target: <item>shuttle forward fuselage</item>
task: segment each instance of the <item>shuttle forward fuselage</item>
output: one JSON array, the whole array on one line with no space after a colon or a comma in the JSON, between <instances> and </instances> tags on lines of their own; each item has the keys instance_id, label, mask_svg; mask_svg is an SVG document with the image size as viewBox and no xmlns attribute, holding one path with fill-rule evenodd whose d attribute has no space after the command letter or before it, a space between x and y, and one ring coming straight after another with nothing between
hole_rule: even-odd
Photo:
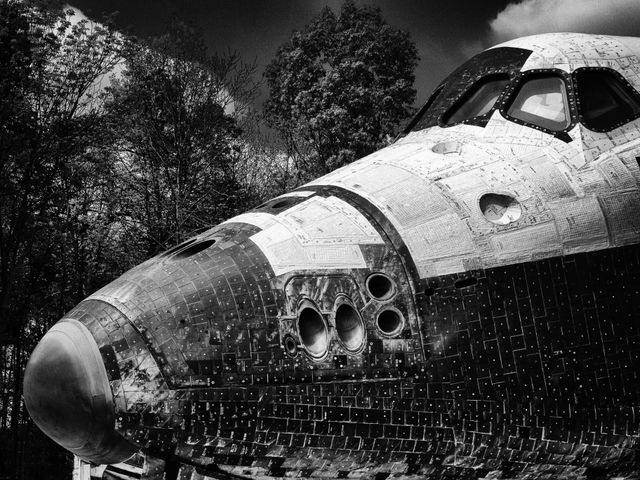
<instances>
[{"instance_id":1,"label":"shuttle forward fuselage","mask_svg":"<svg viewBox=\"0 0 640 480\"><path fill-rule=\"evenodd\" d=\"M639 475L640 383L640 94L640 39L570 34L551 34L519 39L481 53L442 83L404 137L388 147L209 230L135 268L86 299L64 317L35 350L25 378L25 401L36 422L53 438L79 456L98 463L116 463L141 448L148 456L200 466L209 476L367 478L438 478L601 478ZM65 351L58 364L74 365L78 358L92 358L80 369L64 368L65 383L76 385L52 405L45 393L61 379L52 373L52 352ZM83 417L56 419L67 403L80 400ZM92 344L75 348L82 337Z\"/></svg>"}]
</instances>

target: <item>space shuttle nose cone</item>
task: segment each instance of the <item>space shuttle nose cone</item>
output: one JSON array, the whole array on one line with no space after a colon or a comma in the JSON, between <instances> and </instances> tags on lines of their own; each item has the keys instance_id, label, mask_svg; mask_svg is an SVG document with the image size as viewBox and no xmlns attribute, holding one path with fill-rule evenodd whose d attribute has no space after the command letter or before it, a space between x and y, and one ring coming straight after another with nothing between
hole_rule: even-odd
<instances>
[{"instance_id":1,"label":"space shuttle nose cone","mask_svg":"<svg viewBox=\"0 0 640 480\"><path fill-rule=\"evenodd\" d=\"M26 407L34 421L42 431L59 444L84 459L96 463L115 463L130 457L136 450L115 431L115 414L113 400L106 370L101 357L98 346L87 328L76 320L63 320L50 329L34 350L26 367L23 390Z\"/></svg>"}]
</instances>

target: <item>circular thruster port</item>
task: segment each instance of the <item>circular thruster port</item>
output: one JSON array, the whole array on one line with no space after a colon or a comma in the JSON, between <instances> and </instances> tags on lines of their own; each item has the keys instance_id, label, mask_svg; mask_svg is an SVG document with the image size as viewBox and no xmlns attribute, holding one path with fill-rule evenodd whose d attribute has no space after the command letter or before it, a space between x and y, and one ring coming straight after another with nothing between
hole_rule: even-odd
<instances>
[{"instance_id":1,"label":"circular thruster port","mask_svg":"<svg viewBox=\"0 0 640 480\"><path fill-rule=\"evenodd\" d=\"M336 331L340 342L348 352L358 352L364 347L365 339L365 330L364 323L357 309L349 301L343 300L336 304L335 315L335 321Z\"/></svg>"},{"instance_id":2,"label":"circular thruster port","mask_svg":"<svg viewBox=\"0 0 640 480\"><path fill-rule=\"evenodd\" d=\"M378 313L376 321L377 327L382 336L391 337L397 336L402 330L404 326L404 318L401 312L394 308L385 308Z\"/></svg>"},{"instance_id":3,"label":"circular thruster port","mask_svg":"<svg viewBox=\"0 0 640 480\"><path fill-rule=\"evenodd\" d=\"M321 313L309 302L304 302L300 307L298 313L298 330L300 338L308 354L314 359L321 359L327 354L329 342L328 329L325 321Z\"/></svg>"},{"instance_id":4,"label":"circular thruster port","mask_svg":"<svg viewBox=\"0 0 640 480\"><path fill-rule=\"evenodd\" d=\"M299 202L299 197L284 197L278 198L273 200L269 205L270 208L275 210L284 209L292 206Z\"/></svg>"},{"instance_id":5,"label":"circular thruster port","mask_svg":"<svg viewBox=\"0 0 640 480\"><path fill-rule=\"evenodd\" d=\"M387 300L393 297L395 293L395 284L386 274L380 273L373 273L366 279L366 289L370 296L379 301Z\"/></svg>"},{"instance_id":6,"label":"circular thruster port","mask_svg":"<svg viewBox=\"0 0 640 480\"><path fill-rule=\"evenodd\" d=\"M217 242L213 239L209 239L190 244L190 245L174 254L171 258L178 260L185 259L205 250Z\"/></svg>"},{"instance_id":7,"label":"circular thruster port","mask_svg":"<svg viewBox=\"0 0 640 480\"><path fill-rule=\"evenodd\" d=\"M283 341L285 351L289 356L294 357L297 355L298 347L297 343L295 339L292 335L287 335L284 339L284 343Z\"/></svg>"},{"instance_id":8,"label":"circular thruster port","mask_svg":"<svg viewBox=\"0 0 640 480\"><path fill-rule=\"evenodd\" d=\"M187 240L177 245L162 253L161 252L161 256L169 256L190 245L196 241L196 240L197 239L194 238Z\"/></svg>"}]
</instances>

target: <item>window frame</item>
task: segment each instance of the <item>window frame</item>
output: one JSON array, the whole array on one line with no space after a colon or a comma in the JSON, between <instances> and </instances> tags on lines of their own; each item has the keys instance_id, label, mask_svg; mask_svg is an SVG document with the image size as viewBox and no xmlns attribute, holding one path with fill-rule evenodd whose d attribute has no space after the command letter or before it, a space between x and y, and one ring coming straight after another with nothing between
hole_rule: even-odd
<instances>
[{"instance_id":1,"label":"window frame","mask_svg":"<svg viewBox=\"0 0 640 480\"><path fill-rule=\"evenodd\" d=\"M491 72L481 76L459 95L455 100L438 118L438 125L443 128L447 128L458 125L471 124L475 124L476 119L487 119L492 115L495 110L498 110L502 100L508 92L514 77L507 72L501 72ZM481 88L488 82L499 79L503 79L507 82L491 107L486 113L465 119L458 122L448 123L444 120L452 116Z\"/></svg>"},{"instance_id":2,"label":"window frame","mask_svg":"<svg viewBox=\"0 0 640 480\"><path fill-rule=\"evenodd\" d=\"M441 82L431 93L429 97L425 103L420 109L417 114L413 116L413 117L407 125L398 135L395 140L397 141L398 139L411 133L416 126L422 119L422 118L435 102L442 92L444 90L445 84Z\"/></svg>"},{"instance_id":3,"label":"window frame","mask_svg":"<svg viewBox=\"0 0 640 480\"><path fill-rule=\"evenodd\" d=\"M577 112L574 92L572 75L560 69L533 69L525 72L521 72L512 83L509 93L504 100L499 109L502 116L508 121L534 129L551 135L565 137L568 131L572 130L577 123ZM547 77L556 77L560 79L565 88L568 125L562 129L556 130L544 127L512 116L507 113L515 101L523 85L530 80L536 78L544 78Z\"/></svg>"},{"instance_id":4,"label":"window frame","mask_svg":"<svg viewBox=\"0 0 640 480\"><path fill-rule=\"evenodd\" d=\"M589 70L602 71L612 74L626 86L631 94L640 100L640 92L617 70L607 67L584 66L577 68L570 73L557 68L533 69L522 72L512 72L499 69L487 70L484 75L479 75L477 80L460 93L449 108L439 113L437 119L437 125L443 129L465 124L483 126L490 117L497 111L507 121L543 132L568 142L572 138L567 134L579 124L591 131L601 133L610 132L640 118L640 112L637 116L626 119L612 128L607 130L590 128L584 123L583 118L579 110L578 86L577 75L580 71ZM553 130L518 119L507 114L507 110L511 105L524 82L532 77L555 75L563 81L567 98L569 123L563 130ZM443 122L443 118L463 101L483 77L493 76L498 77L503 75L509 76L509 82L493 106L486 114L449 125ZM427 102L402 133L406 134L412 132L421 121L426 112L440 97L446 89L443 82L432 93Z\"/></svg>"},{"instance_id":5,"label":"window frame","mask_svg":"<svg viewBox=\"0 0 640 480\"><path fill-rule=\"evenodd\" d=\"M441 122L442 115L476 82L482 77L489 74L504 74L509 75L511 82L520 71L534 51L515 47L498 46L486 50L472 57L457 68L444 79L435 90L428 101L429 105L424 105L409 123L410 127L403 130L404 134L423 130L434 127L449 128ZM484 117L479 119L467 121L467 124L481 127L485 127L489 117ZM491 112L495 112L500 99L499 98Z\"/></svg>"},{"instance_id":6,"label":"window frame","mask_svg":"<svg viewBox=\"0 0 640 480\"><path fill-rule=\"evenodd\" d=\"M581 107L580 101L578 76L580 72L589 71L603 72L612 75L619 80L626 89L638 102L640 105L640 94L636 89L621 73L614 69L606 67L588 67L581 67L574 70L571 75L573 85L575 86L575 99L577 112L576 112L579 123L590 131L601 133L606 133L611 132L623 126L640 118L640 110L636 115L621 121L610 128L604 129L596 129L589 126L585 122Z\"/></svg>"}]
</instances>

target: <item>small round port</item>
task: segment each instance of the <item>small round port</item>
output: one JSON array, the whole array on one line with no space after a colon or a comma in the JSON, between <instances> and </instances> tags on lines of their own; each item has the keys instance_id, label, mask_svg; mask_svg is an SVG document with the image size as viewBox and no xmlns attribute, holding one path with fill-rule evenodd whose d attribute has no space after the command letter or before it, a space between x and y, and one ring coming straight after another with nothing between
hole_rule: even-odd
<instances>
[{"instance_id":1,"label":"small round port","mask_svg":"<svg viewBox=\"0 0 640 480\"><path fill-rule=\"evenodd\" d=\"M192 256L206 249L215 244L216 240L210 239L194 243L183 249L174 254L172 258L179 260L180 259L184 259Z\"/></svg>"},{"instance_id":2,"label":"small round port","mask_svg":"<svg viewBox=\"0 0 640 480\"><path fill-rule=\"evenodd\" d=\"M270 208L275 210L284 209L292 206L299 202L299 197L285 197L278 199L274 200L269 206Z\"/></svg>"},{"instance_id":3,"label":"small round port","mask_svg":"<svg viewBox=\"0 0 640 480\"><path fill-rule=\"evenodd\" d=\"M285 351L289 356L294 357L297 355L298 348L297 343L293 336L289 335L287 335L284 340L284 347Z\"/></svg>"},{"instance_id":4,"label":"small round port","mask_svg":"<svg viewBox=\"0 0 640 480\"><path fill-rule=\"evenodd\" d=\"M187 240L177 245L162 253L161 256L169 256L181 250L191 244L195 242L197 240L194 238Z\"/></svg>"},{"instance_id":5,"label":"small round port","mask_svg":"<svg viewBox=\"0 0 640 480\"><path fill-rule=\"evenodd\" d=\"M494 193L488 193L481 196L479 200L479 208L486 219L491 222L498 225L506 225L517 221L522 215L522 208L519 202L513 196Z\"/></svg>"},{"instance_id":6,"label":"small round port","mask_svg":"<svg viewBox=\"0 0 640 480\"><path fill-rule=\"evenodd\" d=\"M394 283L387 275L380 273L374 273L367 278L366 283L366 287L369 294L376 300L386 300L391 298L395 293L395 288Z\"/></svg>"},{"instance_id":7,"label":"small round port","mask_svg":"<svg viewBox=\"0 0 640 480\"><path fill-rule=\"evenodd\" d=\"M387 308L381 311L380 311L377 317L377 326L380 332L385 336L390 337L398 335L402 331L404 324L404 319L401 312L394 308Z\"/></svg>"}]
</instances>

